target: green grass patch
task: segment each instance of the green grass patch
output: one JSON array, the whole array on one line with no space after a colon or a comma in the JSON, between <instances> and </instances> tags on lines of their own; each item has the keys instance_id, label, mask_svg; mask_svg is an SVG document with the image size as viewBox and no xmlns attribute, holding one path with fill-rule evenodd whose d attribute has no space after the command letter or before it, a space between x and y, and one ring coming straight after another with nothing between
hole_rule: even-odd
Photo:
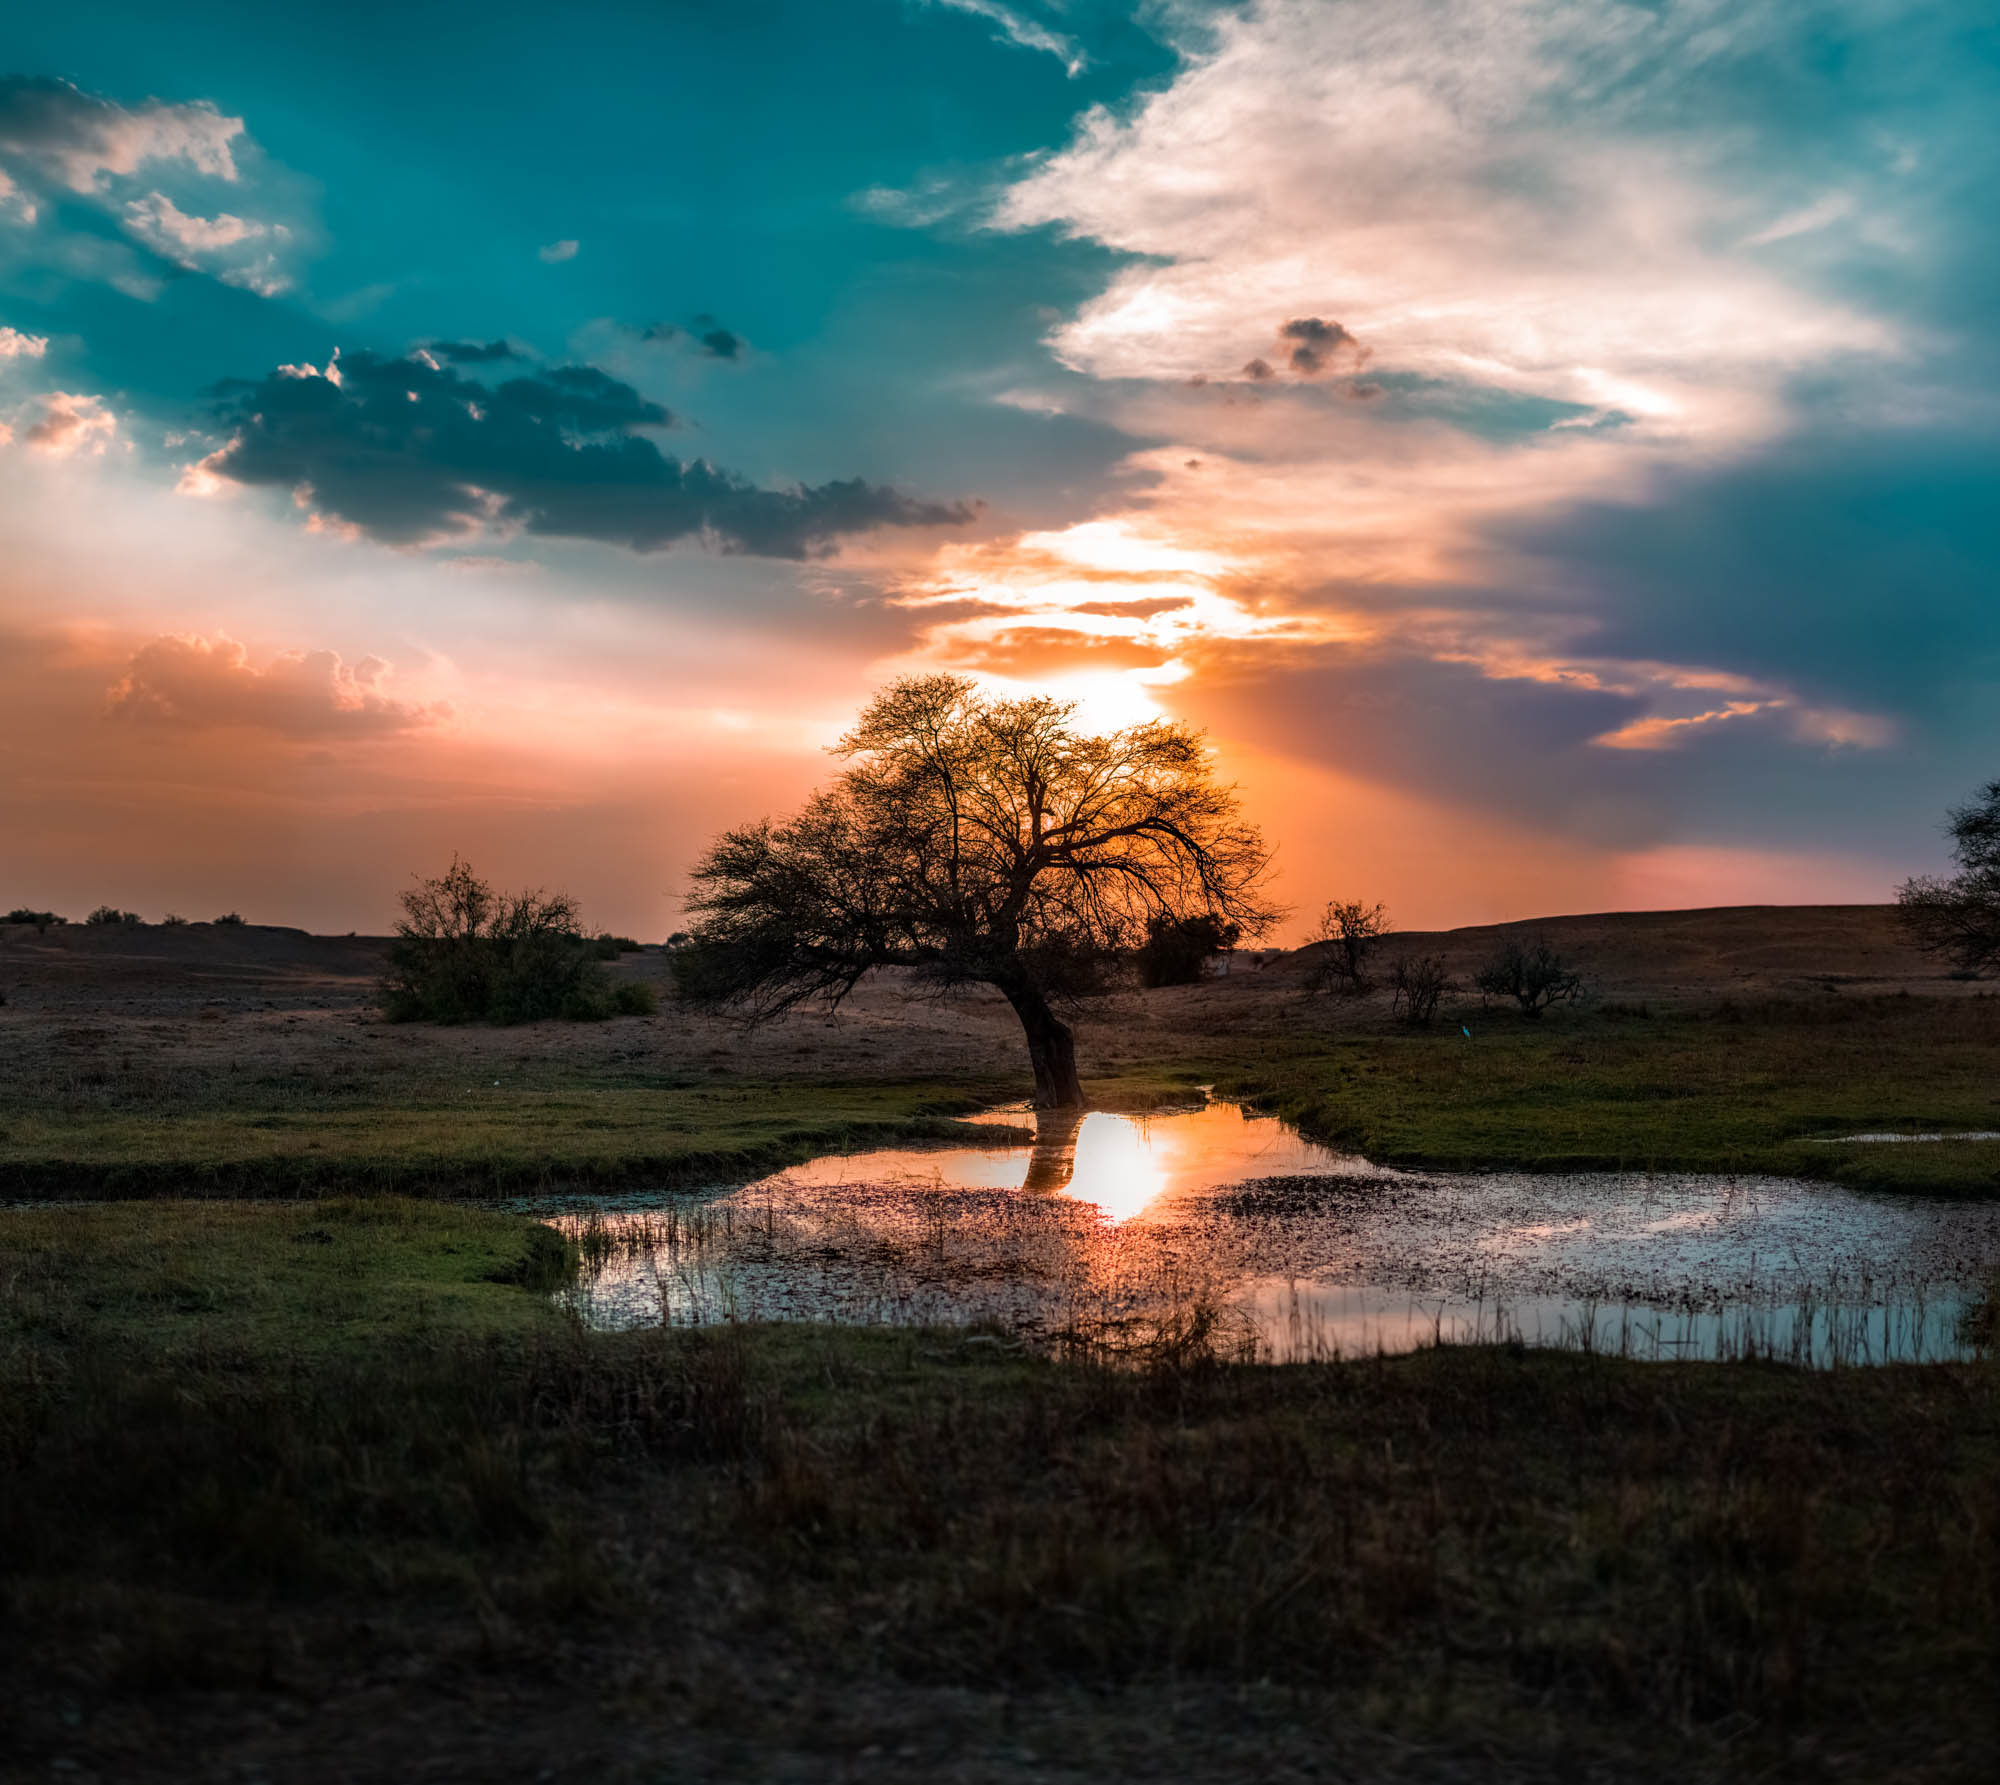
<instances>
[{"instance_id":1,"label":"green grass patch","mask_svg":"<svg viewBox=\"0 0 2000 1785\"><path fill-rule=\"evenodd\" d=\"M1609 1169L1771 1173L1837 1180L1863 1188L1985 1195L2000 1192L2000 1142L1831 1146L1821 1138L1876 1130L1970 1130L2000 1126L2000 1001L1887 998L1733 1006L1633 1020L1605 1014L1561 1012L1531 1024L1498 1012L1430 1032L1362 1035L1241 1052L1213 1069L1219 1092L1246 1097L1300 1125L1308 1136L1385 1162L1442 1169Z\"/></svg>"},{"instance_id":2,"label":"green grass patch","mask_svg":"<svg viewBox=\"0 0 2000 1785\"><path fill-rule=\"evenodd\" d=\"M355 1190L426 1195L493 1195L636 1183L716 1182L769 1170L823 1152L966 1135L956 1116L981 1107L997 1094L994 1087L923 1080L656 1087L645 1084L465 1087L404 1099L300 1101L246 1087L239 1101L184 1110L122 1107L10 1111L0 1123L0 1197L329 1195Z\"/></svg>"}]
</instances>

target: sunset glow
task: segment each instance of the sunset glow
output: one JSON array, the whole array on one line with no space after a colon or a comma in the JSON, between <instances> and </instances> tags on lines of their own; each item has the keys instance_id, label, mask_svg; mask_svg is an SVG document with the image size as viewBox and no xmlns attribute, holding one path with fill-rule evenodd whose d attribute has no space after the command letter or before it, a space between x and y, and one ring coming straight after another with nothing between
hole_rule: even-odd
<instances>
[{"instance_id":1,"label":"sunset glow","mask_svg":"<svg viewBox=\"0 0 2000 1785\"><path fill-rule=\"evenodd\" d=\"M1796 19L1783 9L1361 0L1161 9L880 3L702 27L585 6L551 41L538 14L482 11L495 84L413 103L369 43L276 14L176 18L134 6L18 19L0 105L0 818L13 903L229 909L325 929L381 929L408 877L465 852L501 878L567 885L600 922L651 937L677 927L685 868L713 832L798 802L869 692L898 675L950 668L998 692L1054 694L1106 729L1168 716L1201 726L1277 849L1285 904L1365 891L1417 926L1625 903L1874 898L1941 859L1935 813L1995 769L1993 348L1977 296L1990 261L1991 59L1961 54L1948 12L1835 4ZM449 9L420 10L405 51L450 53Z\"/></svg>"}]
</instances>

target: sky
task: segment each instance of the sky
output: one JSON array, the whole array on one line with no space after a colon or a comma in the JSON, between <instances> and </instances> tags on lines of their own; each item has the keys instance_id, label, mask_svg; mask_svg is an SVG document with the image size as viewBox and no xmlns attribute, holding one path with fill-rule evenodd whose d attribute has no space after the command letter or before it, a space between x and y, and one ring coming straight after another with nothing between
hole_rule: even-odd
<instances>
[{"instance_id":1,"label":"sky","mask_svg":"<svg viewBox=\"0 0 2000 1785\"><path fill-rule=\"evenodd\" d=\"M1605 909L1877 900L1944 861L1943 811L2000 771L2000 132L2000 28L1989 6L1880 0L1157 0L707 0L569 5L97 3L12 15L0 48L0 903L383 930L401 889L460 855L499 883L567 888L594 922L648 939L677 928L687 866L720 828L789 809L838 769L827 748L884 682L937 668L1072 700L1095 729L1166 716L1199 727L1274 847L1290 937L1331 897L1378 899L1409 929Z\"/></svg>"}]
</instances>

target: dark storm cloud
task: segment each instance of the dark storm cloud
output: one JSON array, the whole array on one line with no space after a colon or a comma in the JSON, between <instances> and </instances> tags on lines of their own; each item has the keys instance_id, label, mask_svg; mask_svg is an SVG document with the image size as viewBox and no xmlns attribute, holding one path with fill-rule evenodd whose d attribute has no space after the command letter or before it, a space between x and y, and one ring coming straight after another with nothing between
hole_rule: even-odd
<instances>
[{"instance_id":1,"label":"dark storm cloud","mask_svg":"<svg viewBox=\"0 0 2000 1785\"><path fill-rule=\"evenodd\" d=\"M523 361L528 357L503 339L485 343L446 341L434 341L427 344L427 351L450 360L455 364L474 364L511 361Z\"/></svg>"},{"instance_id":2,"label":"dark storm cloud","mask_svg":"<svg viewBox=\"0 0 2000 1785\"><path fill-rule=\"evenodd\" d=\"M1292 369L1303 376L1313 376L1324 370L1338 354L1346 352L1359 358L1359 346L1354 337L1344 325L1314 317L1287 320L1279 330L1280 340L1292 343L1288 361Z\"/></svg>"},{"instance_id":3,"label":"dark storm cloud","mask_svg":"<svg viewBox=\"0 0 2000 1785\"><path fill-rule=\"evenodd\" d=\"M1256 381L1267 381L1275 376L1273 368L1263 358L1253 358L1242 367L1242 375Z\"/></svg>"},{"instance_id":4,"label":"dark storm cloud","mask_svg":"<svg viewBox=\"0 0 2000 1785\"><path fill-rule=\"evenodd\" d=\"M363 352L339 361L327 377L294 367L222 387L220 415L233 437L204 462L208 472L246 484L310 490L312 507L389 543L415 544L497 523L539 535L592 539L647 552L697 537L726 552L795 559L828 552L840 536L879 527L963 523L974 512L964 504L929 503L856 479L768 490L702 461L664 456L645 431L672 425L669 411L593 366L565 366L489 386L418 358L390 359Z\"/></svg>"},{"instance_id":5,"label":"dark storm cloud","mask_svg":"<svg viewBox=\"0 0 2000 1785\"><path fill-rule=\"evenodd\" d=\"M664 343L687 339L706 357L734 360L740 359L750 345L745 338L723 326L711 315L703 314L694 318L687 330L667 322L656 322L636 331L639 341Z\"/></svg>"},{"instance_id":6,"label":"dark storm cloud","mask_svg":"<svg viewBox=\"0 0 2000 1785\"><path fill-rule=\"evenodd\" d=\"M1593 503L1488 533L1516 559L1519 575L1565 604L1587 599L1600 620L1592 651L1621 657L1710 664L1783 681L1816 699L1896 713L1927 727L1939 688L2000 680L2000 606L1994 599L2000 556L2000 438L1883 433L1855 445L1795 441L1758 461L1662 483L1644 504Z\"/></svg>"}]
</instances>

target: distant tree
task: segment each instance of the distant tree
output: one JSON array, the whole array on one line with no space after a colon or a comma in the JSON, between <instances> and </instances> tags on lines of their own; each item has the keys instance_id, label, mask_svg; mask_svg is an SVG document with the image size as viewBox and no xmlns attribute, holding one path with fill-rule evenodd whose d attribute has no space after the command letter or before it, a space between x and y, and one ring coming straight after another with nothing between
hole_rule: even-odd
<instances>
[{"instance_id":1,"label":"distant tree","mask_svg":"<svg viewBox=\"0 0 2000 1785\"><path fill-rule=\"evenodd\" d=\"M1509 936L1474 976L1474 985L1484 996L1509 998L1517 1003L1525 1017L1538 1018L1550 1005L1577 1002L1583 994L1582 974L1558 953L1546 938Z\"/></svg>"},{"instance_id":2,"label":"distant tree","mask_svg":"<svg viewBox=\"0 0 2000 1785\"><path fill-rule=\"evenodd\" d=\"M1234 946L1241 934L1240 926L1204 913L1184 920L1157 913L1146 920L1146 939L1133 953L1141 985L1150 988L1196 983L1201 977L1208 961Z\"/></svg>"},{"instance_id":3,"label":"distant tree","mask_svg":"<svg viewBox=\"0 0 2000 1785\"><path fill-rule=\"evenodd\" d=\"M1367 963L1377 941L1394 930L1384 906L1356 901L1330 901L1308 943L1322 947L1307 976L1309 989L1320 991L1341 990L1358 996L1373 988L1367 974Z\"/></svg>"},{"instance_id":4,"label":"distant tree","mask_svg":"<svg viewBox=\"0 0 2000 1785\"><path fill-rule=\"evenodd\" d=\"M1962 971L1984 975L2000 967L2000 780L1985 784L1976 800L1948 812L1947 825L1959 871L1948 877L1917 877L1907 880L1898 891L1899 915L1921 947L1950 959Z\"/></svg>"},{"instance_id":5,"label":"distant tree","mask_svg":"<svg viewBox=\"0 0 2000 1785\"><path fill-rule=\"evenodd\" d=\"M405 915L398 923L382 991L383 1012L392 1021L519 1023L553 1017L592 1020L623 1013L642 1013L655 1007L652 989L638 983L614 986L599 964L595 940L584 936L574 899L537 890L501 895L456 856L445 874L420 882L400 896Z\"/></svg>"},{"instance_id":6,"label":"distant tree","mask_svg":"<svg viewBox=\"0 0 2000 1785\"><path fill-rule=\"evenodd\" d=\"M1054 1003L1099 988L1107 963L1142 940L1152 919L1255 930L1277 915L1258 900L1269 854L1256 830L1240 820L1234 790L1215 784L1201 737L1175 723L1153 722L1098 736L1080 730L1073 702L988 697L965 678L939 675L900 681L876 696L836 750L850 765L795 816L725 833L694 871L693 942L675 958L683 997L765 1018L814 1000L835 1006L872 967L907 966L931 989L985 982L1006 997L1024 1028L1039 1108L1082 1107L1073 1035Z\"/></svg>"},{"instance_id":7,"label":"distant tree","mask_svg":"<svg viewBox=\"0 0 2000 1785\"><path fill-rule=\"evenodd\" d=\"M1428 1027L1443 997L1452 987L1442 956L1432 955L1402 955L1393 964L1389 978L1393 992L1392 1011L1415 1027Z\"/></svg>"},{"instance_id":8,"label":"distant tree","mask_svg":"<svg viewBox=\"0 0 2000 1785\"><path fill-rule=\"evenodd\" d=\"M46 932L47 928L67 925L69 920L56 912L17 906L9 911L5 920L9 924L34 925L39 932Z\"/></svg>"},{"instance_id":9,"label":"distant tree","mask_svg":"<svg viewBox=\"0 0 2000 1785\"><path fill-rule=\"evenodd\" d=\"M93 909L84 920L87 926L103 927L120 925L129 926L143 925L143 917L135 912L122 910L115 906L107 904Z\"/></svg>"}]
</instances>

